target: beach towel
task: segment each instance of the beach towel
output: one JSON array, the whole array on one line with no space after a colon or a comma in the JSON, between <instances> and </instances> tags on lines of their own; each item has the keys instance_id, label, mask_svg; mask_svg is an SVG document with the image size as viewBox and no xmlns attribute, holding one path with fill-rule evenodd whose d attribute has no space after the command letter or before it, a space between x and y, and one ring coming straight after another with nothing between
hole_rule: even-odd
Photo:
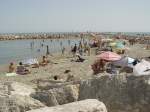
<instances>
[{"instance_id":1,"label":"beach towel","mask_svg":"<svg viewBox=\"0 0 150 112\"><path fill-rule=\"evenodd\" d=\"M29 65L38 64L39 63L37 59L35 58L31 59L24 60L22 61L23 65Z\"/></svg>"},{"instance_id":2,"label":"beach towel","mask_svg":"<svg viewBox=\"0 0 150 112\"><path fill-rule=\"evenodd\" d=\"M19 74L13 73L6 73L6 76L10 77L13 76L17 76Z\"/></svg>"},{"instance_id":3,"label":"beach towel","mask_svg":"<svg viewBox=\"0 0 150 112\"><path fill-rule=\"evenodd\" d=\"M147 60L143 60L139 63L135 65L137 66L134 66L133 71L134 75L137 76L146 75L150 75L150 62L146 61Z\"/></svg>"},{"instance_id":4,"label":"beach towel","mask_svg":"<svg viewBox=\"0 0 150 112\"><path fill-rule=\"evenodd\" d=\"M122 57L121 59L113 62L114 65L124 67L133 67L133 64L132 63L136 60L130 57Z\"/></svg>"}]
</instances>

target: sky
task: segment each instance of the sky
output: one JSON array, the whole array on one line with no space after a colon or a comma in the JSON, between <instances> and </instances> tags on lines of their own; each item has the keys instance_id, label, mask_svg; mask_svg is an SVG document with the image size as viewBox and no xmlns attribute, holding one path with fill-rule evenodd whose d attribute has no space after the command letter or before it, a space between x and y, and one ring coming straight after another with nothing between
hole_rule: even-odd
<instances>
[{"instance_id":1,"label":"sky","mask_svg":"<svg viewBox=\"0 0 150 112\"><path fill-rule=\"evenodd\" d=\"M23 32L21 33L32 32L82 32L86 31L99 32L150 32L150 0L0 0L0 33L18 33Z\"/></svg>"}]
</instances>

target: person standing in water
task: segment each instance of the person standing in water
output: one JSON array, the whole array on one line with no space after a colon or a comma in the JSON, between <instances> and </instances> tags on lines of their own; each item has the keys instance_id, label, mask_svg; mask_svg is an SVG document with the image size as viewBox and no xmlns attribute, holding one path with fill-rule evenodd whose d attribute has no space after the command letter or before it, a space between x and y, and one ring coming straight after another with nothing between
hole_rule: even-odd
<instances>
[{"instance_id":1,"label":"person standing in water","mask_svg":"<svg viewBox=\"0 0 150 112\"><path fill-rule=\"evenodd\" d=\"M63 47L62 50L62 55L66 54L65 53L65 47Z\"/></svg>"},{"instance_id":2,"label":"person standing in water","mask_svg":"<svg viewBox=\"0 0 150 112\"><path fill-rule=\"evenodd\" d=\"M76 43L72 50L73 55L74 57L77 51L77 46Z\"/></svg>"},{"instance_id":3,"label":"person standing in water","mask_svg":"<svg viewBox=\"0 0 150 112\"><path fill-rule=\"evenodd\" d=\"M63 44L61 40L60 44L61 48Z\"/></svg>"},{"instance_id":4,"label":"person standing in water","mask_svg":"<svg viewBox=\"0 0 150 112\"><path fill-rule=\"evenodd\" d=\"M69 39L68 42L69 47L71 43Z\"/></svg>"},{"instance_id":5,"label":"person standing in water","mask_svg":"<svg viewBox=\"0 0 150 112\"><path fill-rule=\"evenodd\" d=\"M45 44L41 43L41 47L45 46L43 45Z\"/></svg>"},{"instance_id":6,"label":"person standing in water","mask_svg":"<svg viewBox=\"0 0 150 112\"><path fill-rule=\"evenodd\" d=\"M78 50L79 48L79 54L82 55L83 55L83 46L81 41L80 40L79 46Z\"/></svg>"},{"instance_id":7,"label":"person standing in water","mask_svg":"<svg viewBox=\"0 0 150 112\"><path fill-rule=\"evenodd\" d=\"M47 44L46 49L46 55L49 55L50 54L49 50L49 46Z\"/></svg>"}]
</instances>

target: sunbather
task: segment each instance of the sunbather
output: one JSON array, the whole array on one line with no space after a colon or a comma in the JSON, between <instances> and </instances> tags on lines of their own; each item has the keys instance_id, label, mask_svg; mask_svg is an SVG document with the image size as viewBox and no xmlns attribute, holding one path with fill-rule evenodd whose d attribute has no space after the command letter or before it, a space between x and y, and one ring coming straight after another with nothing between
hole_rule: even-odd
<instances>
[{"instance_id":1,"label":"sunbather","mask_svg":"<svg viewBox=\"0 0 150 112\"><path fill-rule=\"evenodd\" d=\"M30 66L33 68L39 68L39 63L37 59L34 59L34 63Z\"/></svg>"},{"instance_id":2,"label":"sunbather","mask_svg":"<svg viewBox=\"0 0 150 112\"><path fill-rule=\"evenodd\" d=\"M77 55L78 59L77 58L76 62L82 62L86 59L84 59L79 55Z\"/></svg>"},{"instance_id":3,"label":"sunbather","mask_svg":"<svg viewBox=\"0 0 150 112\"><path fill-rule=\"evenodd\" d=\"M46 57L47 56L43 56L42 61L40 64L42 66L44 66L48 65L49 62Z\"/></svg>"},{"instance_id":4,"label":"sunbather","mask_svg":"<svg viewBox=\"0 0 150 112\"><path fill-rule=\"evenodd\" d=\"M24 66L23 66L22 62L20 62L18 67L17 68L17 72L16 70L17 74L24 75L29 74L31 72Z\"/></svg>"},{"instance_id":5,"label":"sunbather","mask_svg":"<svg viewBox=\"0 0 150 112\"><path fill-rule=\"evenodd\" d=\"M15 67L13 62L11 62L9 66L9 73L13 73L15 71Z\"/></svg>"},{"instance_id":6,"label":"sunbather","mask_svg":"<svg viewBox=\"0 0 150 112\"><path fill-rule=\"evenodd\" d=\"M32 64L31 67L34 68L39 68L39 64L37 62L36 64Z\"/></svg>"},{"instance_id":7,"label":"sunbather","mask_svg":"<svg viewBox=\"0 0 150 112\"><path fill-rule=\"evenodd\" d=\"M94 73L95 74L96 74L100 72L103 72L105 69L105 64L106 64L104 60L99 60L95 61L96 62L92 65L92 69Z\"/></svg>"}]
</instances>

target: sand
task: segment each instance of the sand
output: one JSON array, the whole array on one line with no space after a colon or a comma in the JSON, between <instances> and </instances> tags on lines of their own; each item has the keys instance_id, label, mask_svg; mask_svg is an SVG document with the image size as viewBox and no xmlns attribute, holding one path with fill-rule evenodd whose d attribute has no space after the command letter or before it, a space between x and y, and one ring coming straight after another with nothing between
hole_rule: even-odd
<instances>
[{"instance_id":1,"label":"sand","mask_svg":"<svg viewBox=\"0 0 150 112\"><path fill-rule=\"evenodd\" d=\"M49 56L49 60L52 62L47 66L45 67L35 68L30 68L31 72L31 74L27 75L21 75L10 77L5 76L2 72L0 78L1 81L13 81L22 82L26 84L28 84L34 86L36 85L35 82L36 79L53 79L53 76L57 75L61 80L65 81L68 75L72 75L78 80L83 79L87 79L93 76L92 74L92 70L90 65L93 63L96 58L94 54L91 54L91 56L84 56L85 60L86 59L83 63L79 62L73 62L70 60L74 59L71 55L67 54L66 53L63 57L61 54L56 54L53 56ZM128 51L126 55L130 56L131 57L136 58L149 57L150 55L150 50L145 50L144 47L146 46L137 44L133 46L129 46L130 49ZM71 71L68 73L64 73L66 69Z\"/></svg>"},{"instance_id":2,"label":"sand","mask_svg":"<svg viewBox=\"0 0 150 112\"><path fill-rule=\"evenodd\" d=\"M68 75L75 75L73 76L77 79L82 79L89 78L91 76L92 72L91 67L90 69L90 64L94 62L95 57L94 55L90 56L84 56L85 60L86 58L85 62L82 63L78 62L72 62L71 60L75 59L72 56L68 55L61 56L61 54L57 54L53 56L49 56L49 60L51 61L47 66L38 68L30 68L31 72L31 74L25 75L20 75L12 77L7 77L3 74L5 73L1 73L0 80L7 81L13 81L22 82L28 84L34 85L34 80L39 79L53 79L53 76L57 75L59 79L61 79L65 81ZM64 73L66 69L72 71L69 73Z\"/></svg>"}]
</instances>

